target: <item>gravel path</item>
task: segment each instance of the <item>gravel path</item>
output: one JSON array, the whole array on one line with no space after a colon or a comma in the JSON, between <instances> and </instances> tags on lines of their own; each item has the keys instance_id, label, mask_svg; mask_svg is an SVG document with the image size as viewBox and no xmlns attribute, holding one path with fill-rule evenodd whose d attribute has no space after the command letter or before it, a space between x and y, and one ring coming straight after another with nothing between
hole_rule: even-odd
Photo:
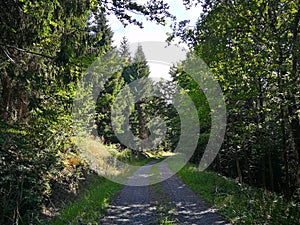
<instances>
[{"instance_id":1,"label":"gravel path","mask_svg":"<svg viewBox=\"0 0 300 225\"><path fill-rule=\"evenodd\" d=\"M100 219L99 224L108 225L117 224L143 225L170 224L201 224L205 225L218 224L231 224L224 220L221 216L214 212L212 208L202 200L175 175L170 178L158 184L143 186L125 186L114 200L107 210L105 217ZM129 183L136 182L147 183L149 184L152 176L151 172L151 168L156 161L153 161L148 164L138 169L128 182ZM161 176L161 177L165 177L172 172L166 164L163 162L157 165Z\"/></svg>"}]
</instances>

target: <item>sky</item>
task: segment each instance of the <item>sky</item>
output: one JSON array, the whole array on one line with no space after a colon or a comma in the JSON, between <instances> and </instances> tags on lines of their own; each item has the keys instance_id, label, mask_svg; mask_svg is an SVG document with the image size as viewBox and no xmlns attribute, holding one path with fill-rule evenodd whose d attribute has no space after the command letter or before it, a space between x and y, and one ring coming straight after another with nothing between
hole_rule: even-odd
<instances>
[{"instance_id":1,"label":"sky","mask_svg":"<svg viewBox=\"0 0 300 225\"><path fill-rule=\"evenodd\" d=\"M164 42L167 38L166 32L171 32L170 24L165 25L167 26L158 25L153 22L147 21L141 17L137 17L142 19L143 24L144 28L142 29L135 25L129 25L124 28L123 26L114 15L109 15L108 18L110 26L114 34L113 41L114 39L114 45L118 46L123 36L126 36L130 43L140 43L148 41L159 41ZM187 19L191 20L190 26L195 24L201 12L201 6L192 7L190 10L186 11L184 6L181 0L166 0L170 6L170 12L177 17L178 21ZM170 76L168 75L169 67L165 62L148 62L150 69L150 76L153 78L158 79L161 77L169 80ZM138 3L146 2L146 0L139 0ZM136 50L132 49L132 53ZM187 46L181 46L184 48ZM146 56L147 59L147 53Z\"/></svg>"}]
</instances>

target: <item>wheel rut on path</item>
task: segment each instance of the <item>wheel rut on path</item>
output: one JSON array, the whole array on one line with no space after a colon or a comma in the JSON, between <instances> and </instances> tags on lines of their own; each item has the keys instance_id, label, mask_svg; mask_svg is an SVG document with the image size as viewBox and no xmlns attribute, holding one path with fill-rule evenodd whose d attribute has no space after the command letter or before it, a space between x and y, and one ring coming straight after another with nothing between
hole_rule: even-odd
<instances>
[{"instance_id":1,"label":"wheel rut on path","mask_svg":"<svg viewBox=\"0 0 300 225\"><path fill-rule=\"evenodd\" d=\"M156 165L154 165L157 161L153 161L138 169L133 176L129 178L128 183L132 184L133 183L137 184L141 183L149 185L144 186L131 186L125 185L108 208L103 218L99 219L99 224L107 225L120 224L140 225L173 224L201 224L205 225L216 224L230 224L217 213L215 212L213 208L202 200L175 175L171 176L173 174L171 170L164 161ZM154 185L150 185L153 173L151 170L152 165L158 167L160 175L164 181ZM167 177L171 177L165 180Z\"/></svg>"}]
</instances>

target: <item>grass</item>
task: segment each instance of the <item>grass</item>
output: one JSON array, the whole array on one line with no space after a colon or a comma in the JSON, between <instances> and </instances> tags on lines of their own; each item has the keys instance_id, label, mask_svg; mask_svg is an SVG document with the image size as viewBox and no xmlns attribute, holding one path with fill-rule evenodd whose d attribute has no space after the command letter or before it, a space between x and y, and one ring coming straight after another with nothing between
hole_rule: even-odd
<instances>
[{"instance_id":1,"label":"grass","mask_svg":"<svg viewBox=\"0 0 300 225\"><path fill-rule=\"evenodd\" d=\"M179 177L193 190L207 202L211 204L218 209L219 213L229 220L234 224L271 224L286 225L299 224L300 220L300 215L299 204L288 202L285 199L278 195L245 185L241 185L230 179L218 175L218 174L211 172L200 172L192 165L188 165L178 172Z\"/></svg>"},{"instance_id":2,"label":"grass","mask_svg":"<svg viewBox=\"0 0 300 225\"><path fill-rule=\"evenodd\" d=\"M116 183L102 177L94 175L88 184L84 191L71 202L65 205L58 216L49 221L48 221L43 224L58 225L64 225L68 224L72 225L81 224L88 224L90 225L99 223L99 219L103 214L115 195L120 191L123 185ZM154 159L148 158L134 158L131 160L131 164L136 166L140 166L144 165Z\"/></svg>"},{"instance_id":3,"label":"grass","mask_svg":"<svg viewBox=\"0 0 300 225\"><path fill-rule=\"evenodd\" d=\"M122 187L122 185L113 182L101 177L97 176L90 182L82 195L77 199L73 202L65 205L59 216L56 217L46 224L56 225L75 224L85 223L83 224L98 224L99 217L102 215L114 196Z\"/></svg>"},{"instance_id":4,"label":"grass","mask_svg":"<svg viewBox=\"0 0 300 225\"><path fill-rule=\"evenodd\" d=\"M50 221L46 221L41 224L59 225L72 224L88 224L90 225L99 223L99 219L103 214L115 195L120 191L123 185L116 183L95 174L94 174L83 191L71 202L63 206L58 216L54 217ZM156 158L162 155L145 158L147 157L130 157L130 164L136 166L142 166L146 164ZM90 144L87 149L91 152L98 158L102 158L104 163L106 156L105 157L106 152L100 148L100 151L97 143L97 148L93 145ZM160 174L156 164L153 172L156 174ZM164 220L162 224L171 224ZM163 160L162 157L159 161Z\"/></svg>"},{"instance_id":5,"label":"grass","mask_svg":"<svg viewBox=\"0 0 300 225\"><path fill-rule=\"evenodd\" d=\"M163 218L165 219L161 219L159 222L160 225L171 225L175 224L175 220L167 218Z\"/></svg>"},{"instance_id":6,"label":"grass","mask_svg":"<svg viewBox=\"0 0 300 225\"><path fill-rule=\"evenodd\" d=\"M130 165L137 166L142 166L148 163L153 160L155 159L153 158L135 158L133 157L130 163Z\"/></svg>"}]
</instances>

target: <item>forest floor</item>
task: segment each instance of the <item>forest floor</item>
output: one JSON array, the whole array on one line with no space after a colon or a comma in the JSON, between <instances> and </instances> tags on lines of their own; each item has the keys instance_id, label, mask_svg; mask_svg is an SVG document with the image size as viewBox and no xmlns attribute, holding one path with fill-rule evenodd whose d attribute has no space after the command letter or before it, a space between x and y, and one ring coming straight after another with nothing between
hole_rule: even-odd
<instances>
[{"instance_id":1,"label":"forest floor","mask_svg":"<svg viewBox=\"0 0 300 225\"><path fill-rule=\"evenodd\" d=\"M99 224L107 225L116 224L173 224L231 224L224 219L209 205L201 199L175 175L157 184L151 185L151 178L156 161L152 161L144 166L140 167L133 176L129 178L128 183L147 183L150 185L142 186L133 186L125 185L118 195L114 199L99 222ZM157 169L161 177L169 177L170 173L173 174L167 163L162 162L154 169Z\"/></svg>"}]
</instances>

